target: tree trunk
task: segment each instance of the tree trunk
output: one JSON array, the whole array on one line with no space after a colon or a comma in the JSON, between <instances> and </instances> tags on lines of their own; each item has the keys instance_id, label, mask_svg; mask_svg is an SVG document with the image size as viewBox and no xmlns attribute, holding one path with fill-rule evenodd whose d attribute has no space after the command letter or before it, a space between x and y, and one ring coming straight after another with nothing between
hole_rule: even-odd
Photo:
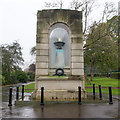
<instances>
[{"instance_id":1,"label":"tree trunk","mask_svg":"<svg viewBox=\"0 0 120 120\"><path fill-rule=\"evenodd\" d=\"M91 83L89 79L88 78L86 73L84 73L85 80L87 81L87 85L91 85Z\"/></svg>"},{"instance_id":2,"label":"tree trunk","mask_svg":"<svg viewBox=\"0 0 120 120\"><path fill-rule=\"evenodd\" d=\"M91 62L91 71L90 69L91 75L91 81L93 81L94 75L94 62Z\"/></svg>"}]
</instances>

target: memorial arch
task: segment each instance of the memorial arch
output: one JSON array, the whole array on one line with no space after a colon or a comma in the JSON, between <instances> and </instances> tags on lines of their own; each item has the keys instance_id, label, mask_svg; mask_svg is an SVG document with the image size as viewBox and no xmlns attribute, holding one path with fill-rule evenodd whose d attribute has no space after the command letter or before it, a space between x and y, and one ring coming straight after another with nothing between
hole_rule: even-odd
<instances>
[{"instance_id":1,"label":"memorial arch","mask_svg":"<svg viewBox=\"0 0 120 120\"><path fill-rule=\"evenodd\" d=\"M44 86L46 99L47 99L51 100L51 96L57 97L61 99L70 98L76 98L78 95L78 86L81 86L82 90L82 97L85 96L84 72L83 46L82 33L82 13L83 12L74 10L58 9L52 9L50 10L46 10L38 11L37 16L37 24L36 45L36 63L35 84L35 90L33 94L33 98L40 99L40 90L42 86L43 88ZM65 76L61 78L56 77L52 77L55 73L56 69L60 66L63 69L66 76ZM58 43L62 43L61 46L58 46ZM73 91L74 92L69 92L69 91ZM56 56L57 53L57 58Z\"/></svg>"},{"instance_id":2,"label":"memorial arch","mask_svg":"<svg viewBox=\"0 0 120 120\"><path fill-rule=\"evenodd\" d=\"M70 56L71 40L71 32L68 26L63 23L56 23L50 27L49 36L49 50L50 48L49 52L50 58L49 65L51 68L55 68L55 61L56 57L55 59L56 51L55 53L56 46L55 48L54 42L58 40L56 39L61 39L64 43L65 41L65 46L63 47L65 60L65 64L64 68L70 68L70 62L71 64Z\"/></svg>"}]
</instances>

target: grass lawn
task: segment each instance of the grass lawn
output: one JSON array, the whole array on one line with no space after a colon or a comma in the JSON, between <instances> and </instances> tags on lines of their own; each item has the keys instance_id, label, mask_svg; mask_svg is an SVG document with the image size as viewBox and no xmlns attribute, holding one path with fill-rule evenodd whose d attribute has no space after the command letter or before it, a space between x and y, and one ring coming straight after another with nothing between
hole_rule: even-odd
<instances>
[{"instance_id":1,"label":"grass lawn","mask_svg":"<svg viewBox=\"0 0 120 120\"><path fill-rule=\"evenodd\" d=\"M115 95L120 95L120 91L119 93L120 89L118 92L118 89L112 89L112 94ZM104 89L106 88L103 88L101 89L103 94L109 94L109 92L108 88ZM93 89L91 88L86 88L86 90L88 93L92 93L93 91ZM99 89L97 87L95 90L96 93L99 93Z\"/></svg>"},{"instance_id":2,"label":"grass lawn","mask_svg":"<svg viewBox=\"0 0 120 120\"><path fill-rule=\"evenodd\" d=\"M92 85L94 82L96 86L102 85L100 86L105 87L111 86L114 87L118 87L118 79L108 78L98 77L94 77L93 81L90 82L93 83L91 85L87 85L86 81L85 80L85 85L86 87L90 87L91 86L92 87L94 85ZM90 81L90 77L88 77L89 79Z\"/></svg>"},{"instance_id":3,"label":"grass lawn","mask_svg":"<svg viewBox=\"0 0 120 120\"><path fill-rule=\"evenodd\" d=\"M118 79L108 78L98 77L94 77L93 81L91 81L92 84L91 85L87 85L87 83L85 80L85 87L92 87L93 86L93 82L97 88L100 84L101 86L102 87L107 87L107 88L102 88L102 93L107 93L108 95L109 91L108 88L109 86L114 87L112 88L117 87L118 87ZM120 96L120 93L118 91L118 89L112 89L113 96L114 95L118 95L119 93ZM86 91L89 92L93 92L93 89L91 88L86 88ZM96 93L100 92L99 91L98 87L97 89L96 87ZM90 76L89 79L90 81Z\"/></svg>"},{"instance_id":4,"label":"grass lawn","mask_svg":"<svg viewBox=\"0 0 120 120\"><path fill-rule=\"evenodd\" d=\"M92 87L94 82L95 84L95 85L97 88L100 84L101 86L102 87L108 87L106 88L102 88L102 93L104 93L108 94L109 93L108 86L112 86L114 88L114 87L118 87L118 79L108 78L98 77L94 77L93 81L91 82L92 84L91 85L87 85L87 83L85 80L85 87ZM33 92L35 85L35 83L31 83L33 84L25 85L25 89L24 87L26 93L27 91L28 93ZM119 93L120 96L120 93L118 91L118 89L113 89L112 90L113 95L118 95ZM86 88L87 93L88 92L91 92L92 94L93 90L92 88ZM99 91L98 87L97 89L96 87L96 93L100 92ZM89 78L90 80L90 77ZM21 87L20 88L21 90Z\"/></svg>"},{"instance_id":5,"label":"grass lawn","mask_svg":"<svg viewBox=\"0 0 120 120\"><path fill-rule=\"evenodd\" d=\"M35 87L35 83L30 83L32 84L25 85L24 88L25 92L30 93L34 91ZM22 88L23 87L20 87L20 92Z\"/></svg>"}]
</instances>

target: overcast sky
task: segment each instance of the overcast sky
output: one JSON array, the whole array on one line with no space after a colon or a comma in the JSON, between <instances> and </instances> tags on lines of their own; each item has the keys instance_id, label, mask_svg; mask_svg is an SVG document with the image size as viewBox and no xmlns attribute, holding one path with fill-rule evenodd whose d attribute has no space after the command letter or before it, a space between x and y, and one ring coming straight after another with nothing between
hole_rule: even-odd
<instances>
[{"instance_id":1,"label":"overcast sky","mask_svg":"<svg viewBox=\"0 0 120 120\"><path fill-rule=\"evenodd\" d=\"M37 19L36 14L38 10L40 10L45 9L44 4L44 2L49 2L54 0L0 0L0 44L9 44L15 41L16 40L19 42L23 49L22 51L23 53L23 57L25 61L25 65L22 67L25 68L31 63L35 60L34 59L30 54L30 49L34 46L36 45L36 21ZM105 2L114 2L117 9L118 5L118 1L120 0L95 0L96 2L96 7L91 16L92 16L92 21L96 20L97 17L101 15L100 14ZM69 2L73 0L64 0L64 8L69 8Z\"/></svg>"}]
</instances>

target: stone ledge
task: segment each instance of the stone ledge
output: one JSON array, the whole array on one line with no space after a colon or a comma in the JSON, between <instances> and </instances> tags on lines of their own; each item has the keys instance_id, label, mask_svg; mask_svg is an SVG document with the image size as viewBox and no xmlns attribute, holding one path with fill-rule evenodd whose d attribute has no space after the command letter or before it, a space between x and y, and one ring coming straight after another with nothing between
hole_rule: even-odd
<instances>
[{"instance_id":1,"label":"stone ledge","mask_svg":"<svg viewBox=\"0 0 120 120\"><path fill-rule=\"evenodd\" d=\"M78 80L83 81L82 76L62 76L64 77L54 76L49 77L47 76L41 76L36 78L38 79L36 80L41 81L47 80L51 81L56 80L54 81L58 80L56 81L63 80Z\"/></svg>"},{"instance_id":2,"label":"stone ledge","mask_svg":"<svg viewBox=\"0 0 120 120\"><path fill-rule=\"evenodd\" d=\"M37 78L38 81L47 81L47 80L51 81L56 80L54 81L64 80L68 80L68 77L60 78L62 77L46 77L45 76Z\"/></svg>"},{"instance_id":3,"label":"stone ledge","mask_svg":"<svg viewBox=\"0 0 120 120\"><path fill-rule=\"evenodd\" d=\"M49 90L58 90L56 89L61 90L78 90L78 86L81 86L83 90L84 88L83 89L82 85L84 81L80 80L75 80L61 79L52 79L54 80L50 79L38 79L37 82L37 88L40 89L42 88L40 87L44 87L44 89Z\"/></svg>"}]
</instances>

